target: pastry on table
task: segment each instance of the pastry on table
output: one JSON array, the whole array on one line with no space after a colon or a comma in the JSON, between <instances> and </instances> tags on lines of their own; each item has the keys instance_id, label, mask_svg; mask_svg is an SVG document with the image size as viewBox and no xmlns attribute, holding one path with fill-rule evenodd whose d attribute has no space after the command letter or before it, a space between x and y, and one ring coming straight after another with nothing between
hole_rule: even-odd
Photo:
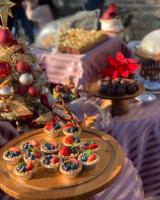
<instances>
[{"instance_id":1,"label":"pastry on table","mask_svg":"<svg viewBox=\"0 0 160 200\"><path fill-rule=\"evenodd\" d=\"M36 150L32 148L32 149L29 150L25 152L23 158L26 163L28 162L32 162L34 166L38 166L40 162L41 156L41 155L40 151Z\"/></svg>"},{"instance_id":2,"label":"pastry on table","mask_svg":"<svg viewBox=\"0 0 160 200\"><path fill-rule=\"evenodd\" d=\"M49 122L45 125L44 130L45 134L47 134L47 136L52 137L57 137L62 131L62 127L59 121L53 121Z\"/></svg>"},{"instance_id":3,"label":"pastry on table","mask_svg":"<svg viewBox=\"0 0 160 200\"><path fill-rule=\"evenodd\" d=\"M100 147L96 142L92 140L89 140L81 144L80 149L83 151L88 150L92 150L92 152L97 152L100 148Z\"/></svg>"},{"instance_id":4,"label":"pastry on table","mask_svg":"<svg viewBox=\"0 0 160 200\"><path fill-rule=\"evenodd\" d=\"M28 180L32 178L33 172L34 167L33 166L32 162L24 163L26 162L20 162L14 169L14 173L18 176L24 180Z\"/></svg>"},{"instance_id":5,"label":"pastry on table","mask_svg":"<svg viewBox=\"0 0 160 200\"><path fill-rule=\"evenodd\" d=\"M86 150L88 151L83 152L79 155L78 159L86 169L91 169L96 167L96 165L99 161L99 156L95 153L90 150Z\"/></svg>"},{"instance_id":6,"label":"pastry on table","mask_svg":"<svg viewBox=\"0 0 160 200\"><path fill-rule=\"evenodd\" d=\"M68 123L70 124L66 124L63 128L63 133L68 136L68 135L79 136L81 133L81 128L79 126L72 123Z\"/></svg>"},{"instance_id":7,"label":"pastry on table","mask_svg":"<svg viewBox=\"0 0 160 200\"><path fill-rule=\"evenodd\" d=\"M43 157L42 156L41 162L41 166L42 166L48 171L52 171L50 172L55 171L58 169L61 162L61 160L59 156L52 154L48 155L47 155Z\"/></svg>"},{"instance_id":8,"label":"pastry on table","mask_svg":"<svg viewBox=\"0 0 160 200\"><path fill-rule=\"evenodd\" d=\"M39 147L39 143L35 140L30 140L23 142L20 146L21 151L25 152L26 151L27 151L33 148L36 149L40 148Z\"/></svg>"},{"instance_id":9,"label":"pastry on table","mask_svg":"<svg viewBox=\"0 0 160 200\"><path fill-rule=\"evenodd\" d=\"M78 160L74 158L69 158L71 159L65 160L65 161L61 163L60 168L60 172L65 176L70 179L72 179L78 176L78 175L82 169L82 165Z\"/></svg>"},{"instance_id":10,"label":"pastry on table","mask_svg":"<svg viewBox=\"0 0 160 200\"><path fill-rule=\"evenodd\" d=\"M59 151L60 145L55 142L46 142L42 144L40 148L40 150L44 153L48 154L51 153L55 153Z\"/></svg>"},{"instance_id":11,"label":"pastry on table","mask_svg":"<svg viewBox=\"0 0 160 200\"><path fill-rule=\"evenodd\" d=\"M66 159L73 157L75 158L78 157L79 153L79 148L78 147L74 147L64 146L59 150L58 154L61 158L65 160Z\"/></svg>"},{"instance_id":12,"label":"pastry on table","mask_svg":"<svg viewBox=\"0 0 160 200\"><path fill-rule=\"evenodd\" d=\"M3 153L3 158L8 164L15 165L18 163L19 163L19 162L22 157L22 155L20 149L17 147L12 147L10 148L6 151Z\"/></svg>"},{"instance_id":13,"label":"pastry on table","mask_svg":"<svg viewBox=\"0 0 160 200\"><path fill-rule=\"evenodd\" d=\"M66 146L70 146L79 147L81 142L80 139L80 137L78 136L69 135L67 136L63 139L63 144Z\"/></svg>"}]
</instances>

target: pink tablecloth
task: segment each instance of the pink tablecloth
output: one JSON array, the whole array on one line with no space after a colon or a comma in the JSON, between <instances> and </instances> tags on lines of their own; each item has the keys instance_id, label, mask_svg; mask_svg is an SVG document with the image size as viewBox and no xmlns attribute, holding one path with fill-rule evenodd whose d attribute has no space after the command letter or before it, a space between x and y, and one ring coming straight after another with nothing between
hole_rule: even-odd
<instances>
[{"instance_id":1,"label":"pink tablecloth","mask_svg":"<svg viewBox=\"0 0 160 200\"><path fill-rule=\"evenodd\" d=\"M108 115L102 117L102 113L99 115L97 123L97 128L104 131L108 132L110 129L110 134L120 142L124 149L126 154L131 160L138 171L141 177L143 184L145 195L150 200L160 200L160 99L156 100L156 101L146 105L135 102L130 103L130 109L129 113L123 116L116 117L111 120L110 126L107 122ZM93 101L97 103L99 100L95 99L91 101L91 100L86 101L78 100L69 107L80 117L82 117L83 113L95 113L99 112L93 105Z\"/></svg>"},{"instance_id":2,"label":"pink tablecloth","mask_svg":"<svg viewBox=\"0 0 160 200\"><path fill-rule=\"evenodd\" d=\"M95 198L97 200L144 200L144 195L142 187L142 183L138 175L137 176L137 171L133 166L131 162L126 157L125 160L124 167L121 174L118 178L112 185L102 192L96 195ZM5 144L10 139L18 135L12 126L6 122L0 122L0 130L1 130L0 134L1 138L0 143L1 146ZM13 199L5 194L1 191L0 192L0 200L13 200Z\"/></svg>"},{"instance_id":3,"label":"pink tablecloth","mask_svg":"<svg viewBox=\"0 0 160 200\"><path fill-rule=\"evenodd\" d=\"M119 38L113 37L108 40L104 43L85 54L80 55L76 55L57 53L56 54L41 50L37 49L31 48L32 53L36 55L39 60L39 62L43 63L46 69L46 71L47 77L49 82L62 83L64 82L65 78L69 76L73 76L74 77L76 86L82 85L98 77L100 72L106 65L107 56L111 55L115 56L118 51L122 51L125 55L130 54L130 53Z\"/></svg>"}]
</instances>

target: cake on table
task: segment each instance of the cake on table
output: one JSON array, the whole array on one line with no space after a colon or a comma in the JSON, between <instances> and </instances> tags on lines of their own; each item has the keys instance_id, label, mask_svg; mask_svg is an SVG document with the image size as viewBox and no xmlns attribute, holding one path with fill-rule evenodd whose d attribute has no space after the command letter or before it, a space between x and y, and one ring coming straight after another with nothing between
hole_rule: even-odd
<instances>
[{"instance_id":1,"label":"cake on table","mask_svg":"<svg viewBox=\"0 0 160 200\"><path fill-rule=\"evenodd\" d=\"M123 32L124 28L122 23L121 18L120 18L116 16L117 14L118 9L116 5L113 3L109 5L109 6L104 12L101 18L100 19L101 26L101 30L108 32L106 33L112 36L113 34L113 36L118 34L119 33Z\"/></svg>"},{"instance_id":2,"label":"cake on table","mask_svg":"<svg viewBox=\"0 0 160 200\"><path fill-rule=\"evenodd\" d=\"M146 79L153 81L159 81L160 79L160 29L153 31L145 36L138 47L136 52L139 57L140 55L141 64L142 68L141 71L141 75Z\"/></svg>"}]
</instances>

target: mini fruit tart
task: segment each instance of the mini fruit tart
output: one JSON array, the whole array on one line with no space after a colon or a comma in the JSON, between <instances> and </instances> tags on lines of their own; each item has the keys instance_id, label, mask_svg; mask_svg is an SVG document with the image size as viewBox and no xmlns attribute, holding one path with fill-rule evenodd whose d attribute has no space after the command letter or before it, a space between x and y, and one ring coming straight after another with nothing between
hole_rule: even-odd
<instances>
[{"instance_id":1,"label":"mini fruit tart","mask_svg":"<svg viewBox=\"0 0 160 200\"><path fill-rule=\"evenodd\" d=\"M8 164L15 165L18 163L19 163L19 162L22 157L22 155L19 148L17 147L11 147L11 148L4 152L3 154L3 158Z\"/></svg>"},{"instance_id":2,"label":"mini fruit tart","mask_svg":"<svg viewBox=\"0 0 160 200\"><path fill-rule=\"evenodd\" d=\"M33 140L29 140L24 142L20 145L21 152L22 150L23 152L27 151L33 148L36 149L40 148L39 147L39 143L37 141Z\"/></svg>"},{"instance_id":3,"label":"mini fruit tart","mask_svg":"<svg viewBox=\"0 0 160 200\"><path fill-rule=\"evenodd\" d=\"M68 136L68 135L79 136L81 133L81 128L77 125L72 124L68 124L64 126L63 129L63 133Z\"/></svg>"},{"instance_id":4,"label":"mini fruit tart","mask_svg":"<svg viewBox=\"0 0 160 200\"><path fill-rule=\"evenodd\" d=\"M53 122L49 122L45 125L44 130L44 132L50 137L57 137L62 131L62 127L60 123L61 122L55 121L56 122L51 121Z\"/></svg>"},{"instance_id":5,"label":"mini fruit tart","mask_svg":"<svg viewBox=\"0 0 160 200\"><path fill-rule=\"evenodd\" d=\"M24 156L23 157L24 161L27 163L28 162L32 162L34 166L39 166L41 157L41 155L40 151L38 151L32 148L32 149L29 150L25 152Z\"/></svg>"},{"instance_id":6,"label":"mini fruit tart","mask_svg":"<svg viewBox=\"0 0 160 200\"><path fill-rule=\"evenodd\" d=\"M99 145L94 142L95 141L89 140L81 144L80 149L83 151L88 150L92 150L92 152L96 152L100 149Z\"/></svg>"},{"instance_id":7,"label":"mini fruit tart","mask_svg":"<svg viewBox=\"0 0 160 200\"><path fill-rule=\"evenodd\" d=\"M57 169L58 169L61 162L61 160L57 155L52 154L44 156L41 160L41 166L43 166L46 170L46 171L50 172L57 171Z\"/></svg>"},{"instance_id":8,"label":"mini fruit tart","mask_svg":"<svg viewBox=\"0 0 160 200\"><path fill-rule=\"evenodd\" d=\"M59 151L60 147L60 145L59 145L55 142L46 142L42 144L40 148L41 151L47 154L48 152L48 154L51 153L55 153Z\"/></svg>"},{"instance_id":9,"label":"mini fruit tart","mask_svg":"<svg viewBox=\"0 0 160 200\"><path fill-rule=\"evenodd\" d=\"M80 145L80 137L78 136L68 135L70 136L66 136L63 141L63 144L66 146L70 146L79 147Z\"/></svg>"},{"instance_id":10,"label":"mini fruit tart","mask_svg":"<svg viewBox=\"0 0 160 200\"><path fill-rule=\"evenodd\" d=\"M33 166L32 162L24 163L26 162L20 162L14 169L14 173L18 176L22 178L24 180L28 180L32 178L33 172L34 167Z\"/></svg>"},{"instance_id":11,"label":"mini fruit tart","mask_svg":"<svg viewBox=\"0 0 160 200\"><path fill-rule=\"evenodd\" d=\"M78 157L79 153L79 148L77 147L72 147L64 146L59 150L58 154L61 158L65 160L66 159L73 157L75 158Z\"/></svg>"},{"instance_id":12,"label":"mini fruit tart","mask_svg":"<svg viewBox=\"0 0 160 200\"><path fill-rule=\"evenodd\" d=\"M78 160L74 158L69 158L71 159L66 160L60 164L60 172L65 176L70 179L72 179L78 176L78 175L82 169L82 165Z\"/></svg>"},{"instance_id":13,"label":"mini fruit tart","mask_svg":"<svg viewBox=\"0 0 160 200\"><path fill-rule=\"evenodd\" d=\"M86 169L90 169L94 168L99 161L99 156L95 153L94 153L90 150L88 150L84 152L79 155L78 159Z\"/></svg>"}]
</instances>

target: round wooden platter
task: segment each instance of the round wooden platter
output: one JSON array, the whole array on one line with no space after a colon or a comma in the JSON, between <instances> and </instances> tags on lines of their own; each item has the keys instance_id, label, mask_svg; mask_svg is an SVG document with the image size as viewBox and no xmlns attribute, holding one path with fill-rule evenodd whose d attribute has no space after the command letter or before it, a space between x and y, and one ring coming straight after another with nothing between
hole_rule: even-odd
<instances>
[{"instance_id":1,"label":"round wooden platter","mask_svg":"<svg viewBox=\"0 0 160 200\"><path fill-rule=\"evenodd\" d=\"M144 89L143 85L139 84L139 90L135 93L131 95L125 95L118 97L111 96L105 95L103 95L99 93L100 89L99 80L97 81L92 83L88 83L85 87L85 91L90 95L105 99L116 100L127 100L135 97L138 96L146 90Z\"/></svg>"},{"instance_id":2,"label":"round wooden platter","mask_svg":"<svg viewBox=\"0 0 160 200\"><path fill-rule=\"evenodd\" d=\"M11 196L17 199L26 200L60 200L85 199L101 191L110 185L119 176L121 171L123 167L124 160L124 156L123 151L121 147L117 142L117 141L107 134L103 132L93 129L88 129L84 128L82 132L81 137L82 142L91 139L95 141L100 145L100 149L98 153L100 157L100 160L95 169L89 170L85 170L84 168L77 178L70 180L63 176L59 171L55 172L46 172L43 167L38 167L31 180L23 181L13 173L13 167L6 164L2 157L3 152L12 146L18 146L26 140L30 139L34 139L40 142L48 141L53 140L61 143L64 137L62 133L59 137L52 139L47 138L42 128L25 134L18 137L6 144L0 151L0 188L5 192Z\"/></svg>"}]
</instances>

